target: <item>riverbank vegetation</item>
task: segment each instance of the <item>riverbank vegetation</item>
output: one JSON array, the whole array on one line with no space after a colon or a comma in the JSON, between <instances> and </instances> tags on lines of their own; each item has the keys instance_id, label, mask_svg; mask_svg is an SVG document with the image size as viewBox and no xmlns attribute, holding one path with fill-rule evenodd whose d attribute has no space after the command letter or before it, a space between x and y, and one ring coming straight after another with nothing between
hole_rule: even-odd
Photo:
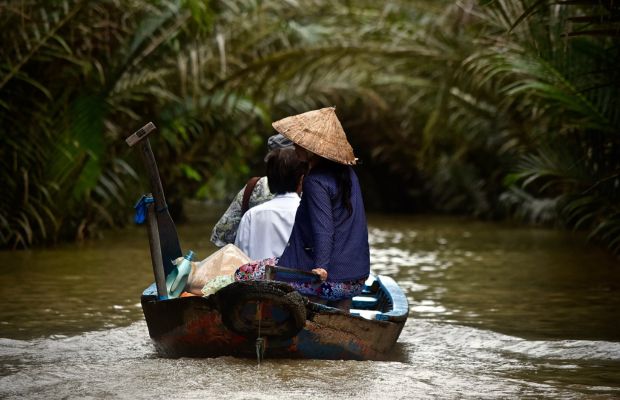
<instances>
[{"instance_id":1,"label":"riverbank vegetation","mask_svg":"<svg viewBox=\"0 0 620 400\"><path fill-rule=\"evenodd\" d=\"M359 167L369 207L381 210L467 214L483 218L513 218L527 223L552 225L587 231L591 239L620 254L620 23L620 6L614 2L486 1L342 1L308 0L287 1L115 0L90 1L67 0L50 2L9 1L0 4L0 170L3 192L0 202L0 246L18 248L96 235L102 228L126 224L142 168L122 139L150 120L160 129L152 141L173 214L182 215L182 199L193 197L215 199L237 190L262 158L272 119L327 105L334 105L363 164Z\"/></svg>"}]
</instances>

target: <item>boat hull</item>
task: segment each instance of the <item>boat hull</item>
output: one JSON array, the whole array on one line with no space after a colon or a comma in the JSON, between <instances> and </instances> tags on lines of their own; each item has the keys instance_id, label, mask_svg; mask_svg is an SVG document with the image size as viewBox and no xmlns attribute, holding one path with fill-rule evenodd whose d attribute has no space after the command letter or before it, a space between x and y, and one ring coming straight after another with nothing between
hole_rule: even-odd
<instances>
[{"instance_id":1,"label":"boat hull","mask_svg":"<svg viewBox=\"0 0 620 400\"><path fill-rule=\"evenodd\" d=\"M351 360L383 360L387 359L403 328L408 310L396 316L387 316L385 320L369 319L334 308L308 302L306 306L306 318L302 328L292 337L265 336L264 358L338 359ZM143 295L141 301L150 336L159 354L165 357L208 357L229 356L249 358L256 358L256 336L239 334L231 330L222 319L223 305L217 294L206 297L186 297L170 300L158 301L156 295Z\"/></svg>"},{"instance_id":2,"label":"boat hull","mask_svg":"<svg viewBox=\"0 0 620 400\"><path fill-rule=\"evenodd\" d=\"M171 301L157 301L155 297L145 297L141 300L150 335L159 354L165 357L209 357L228 356L256 358L255 339L232 332L223 324L220 312L209 298L189 297ZM363 360L378 360L385 359L401 332L405 322L373 321L336 311L317 313L309 316L302 330L292 338L267 337L264 358L346 359Z\"/></svg>"}]
</instances>

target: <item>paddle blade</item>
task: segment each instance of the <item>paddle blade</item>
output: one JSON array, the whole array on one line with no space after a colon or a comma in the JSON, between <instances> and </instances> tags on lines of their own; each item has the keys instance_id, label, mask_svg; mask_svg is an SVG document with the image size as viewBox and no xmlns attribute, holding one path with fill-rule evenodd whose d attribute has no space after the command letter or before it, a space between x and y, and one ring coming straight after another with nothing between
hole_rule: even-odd
<instances>
[{"instance_id":1,"label":"paddle blade","mask_svg":"<svg viewBox=\"0 0 620 400\"><path fill-rule=\"evenodd\" d=\"M182 256L182 253L176 228L174 223L167 209L157 212L157 220L162 258L165 273L167 276L174 267L172 261Z\"/></svg>"}]
</instances>

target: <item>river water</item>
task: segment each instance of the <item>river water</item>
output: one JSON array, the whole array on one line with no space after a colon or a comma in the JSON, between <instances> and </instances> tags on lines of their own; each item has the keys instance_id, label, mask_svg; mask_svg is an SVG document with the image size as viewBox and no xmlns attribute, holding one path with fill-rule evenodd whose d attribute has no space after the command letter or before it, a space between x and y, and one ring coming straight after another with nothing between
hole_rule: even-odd
<instances>
[{"instance_id":1,"label":"river water","mask_svg":"<svg viewBox=\"0 0 620 400\"><path fill-rule=\"evenodd\" d=\"M108 398L134 399L147 398L202 399L209 398L264 399L561 398L620 398L620 266L613 258L571 233L449 218L371 215L369 223L373 272L392 276L404 288L410 303L410 314L391 361L379 362L299 360L267 360L258 367L256 361L225 357L214 359L166 359L158 357L150 341L139 303L140 293L152 280L146 233L142 226L108 233L102 240L50 249L20 252L0 252L0 398L12 399L31 398L69 399ZM191 222L179 228L183 250L193 249L201 260L214 250L208 240L211 226L221 210L195 206L191 208Z\"/></svg>"}]
</instances>

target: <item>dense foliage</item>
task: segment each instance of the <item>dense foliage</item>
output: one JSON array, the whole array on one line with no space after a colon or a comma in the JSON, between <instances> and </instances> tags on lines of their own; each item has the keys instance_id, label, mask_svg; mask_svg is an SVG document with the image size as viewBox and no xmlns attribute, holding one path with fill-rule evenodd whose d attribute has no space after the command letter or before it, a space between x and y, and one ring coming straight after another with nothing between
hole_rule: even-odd
<instances>
[{"instance_id":1,"label":"dense foliage","mask_svg":"<svg viewBox=\"0 0 620 400\"><path fill-rule=\"evenodd\" d=\"M549 1L451 1L200 0L67 0L0 3L0 172L4 190L0 203L0 245L13 248L96 234L102 227L123 225L136 194L138 164L122 139L151 119L160 130L152 140L172 210L180 213L183 197L215 198L236 189L248 175L252 160L260 160L272 118L334 104L364 165L360 169L369 203L385 208L450 212L496 218L515 217L531 223L555 224L589 231L592 238L620 253L620 93L619 6L613 2L553 3Z\"/></svg>"}]
</instances>

